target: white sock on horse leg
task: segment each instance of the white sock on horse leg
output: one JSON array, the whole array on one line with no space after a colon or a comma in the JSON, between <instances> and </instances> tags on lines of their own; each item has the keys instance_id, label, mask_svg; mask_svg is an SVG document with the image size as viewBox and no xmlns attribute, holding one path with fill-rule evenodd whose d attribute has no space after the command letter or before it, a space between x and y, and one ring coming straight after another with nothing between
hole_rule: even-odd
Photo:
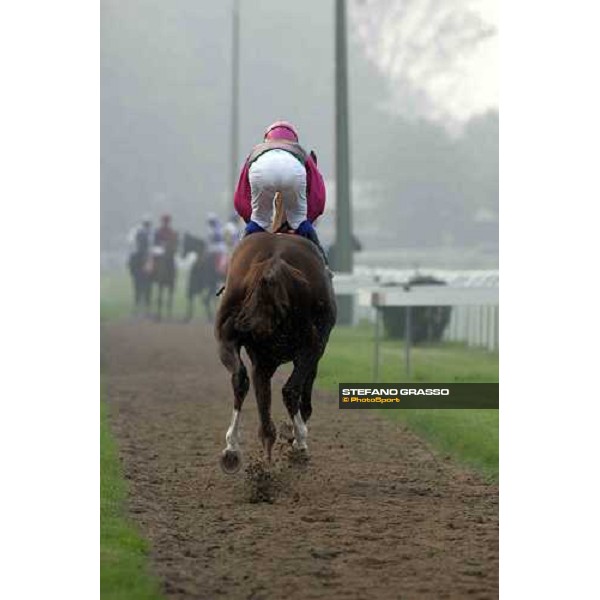
<instances>
[{"instance_id":1,"label":"white sock on horse leg","mask_svg":"<svg viewBox=\"0 0 600 600\"><path fill-rule=\"evenodd\" d=\"M303 420L299 410L298 411L293 418L294 430L294 434L295 438L294 445L299 449L303 450L307 449L307 434L308 432L307 427Z\"/></svg>"},{"instance_id":2,"label":"white sock on horse leg","mask_svg":"<svg viewBox=\"0 0 600 600\"><path fill-rule=\"evenodd\" d=\"M227 445L226 450L239 450L239 423L241 414L239 410L234 409L231 422L226 434L226 443Z\"/></svg>"}]
</instances>

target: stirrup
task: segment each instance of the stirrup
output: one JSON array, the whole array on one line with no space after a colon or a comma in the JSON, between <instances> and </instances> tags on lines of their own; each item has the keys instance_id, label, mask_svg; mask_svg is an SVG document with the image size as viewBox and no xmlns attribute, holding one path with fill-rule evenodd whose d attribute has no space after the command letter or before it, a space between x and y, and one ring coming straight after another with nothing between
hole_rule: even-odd
<instances>
[{"instance_id":1,"label":"stirrup","mask_svg":"<svg viewBox=\"0 0 600 600\"><path fill-rule=\"evenodd\" d=\"M266 230L263 228L255 222L251 220L246 224L246 226L243 233L242 238L244 238L254 233L263 232Z\"/></svg>"}]
</instances>

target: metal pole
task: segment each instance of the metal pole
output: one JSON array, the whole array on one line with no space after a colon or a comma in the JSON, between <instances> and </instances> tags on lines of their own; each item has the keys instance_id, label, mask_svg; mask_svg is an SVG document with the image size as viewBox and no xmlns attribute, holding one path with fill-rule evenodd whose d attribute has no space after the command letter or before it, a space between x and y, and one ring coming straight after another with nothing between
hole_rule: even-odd
<instances>
[{"instance_id":1,"label":"metal pole","mask_svg":"<svg viewBox=\"0 0 600 600\"><path fill-rule=\"evenodd\" d=\"M410 380L411 372L410 357L411 335L411 306L407 306L405 312L405 368L406 378Z\"/></svg>"},{"instance_id":2,"label":"metal pole","mask_svg":"<svg viewBox=\"0 0 600 600\"><path fill-rule=\"evenodd\" d=\"M480 316L481 320L480 324L481 334L480 346L485 347L487 343L486 330L486 325L487 307L482 305L480 308Z\"/></svg>"},{"instance_id":3,"label":"metal pole","mask_svg":"<svg viewBox=\"0 0 600 600\"><path fill-rule=\"evenodd\" d=\"M377 382L379 378L380 349L380 341L381 319L381 311L379 306L375 306L376 315L375 316L374 353L373 377L373 381Z\"/></svg>"},{"instance_id":4,"label":"metal pole","mask_svg":"<svg viewBox=\"0 0 600 600\"><path fill-rule=\"evenodd\" d=\"M495 306L494 323L494 347L497 351L499 348L499 306Z\"/></svg>"},{"instance_id":5,"label":"metal pole","mask_svg":"<svg viewBox=\"0 0 600 600\"><path fill-rule=\"evenodd\" d=\"M229 197L227 201L228 210L231 205L236 186L238 173L239 127L239 35L240 8L239 0L233 0L232 19L232 71L231 90L230 151L230 168Z\"/></svg>"},{"instance_id":6,"label":"metal pole","mask_svg":"<svg viewBox=\"0 0 600 600\"><path fill-rule=\"evenodd\" d=\"M345 0L336 0L335 11L335 84L336 140L336 232L334 268L338 271L352 273L353 263L350 174L349 145L348 90L347 61L346 18L346 5ZM338 324L352 324L353 318L353 295L345 295L337 297L338 313Z\"/></svg>"}]
</instances>

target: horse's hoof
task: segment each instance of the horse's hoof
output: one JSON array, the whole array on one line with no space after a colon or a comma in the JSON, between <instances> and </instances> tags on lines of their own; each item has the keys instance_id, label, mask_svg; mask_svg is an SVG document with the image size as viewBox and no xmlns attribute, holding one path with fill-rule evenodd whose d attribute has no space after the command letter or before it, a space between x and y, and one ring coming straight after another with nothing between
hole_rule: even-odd
<instances>
[{"instance_id":1,"label":"horse's hoof","mask_svg":"<svg viewBox=\"0 0 600 600\"><path fill-rule=\"evenodd\" d=\"M239 471L242 462L241 457L241 452L238 450L224 450L220 458L220 464L221 468L224 473L229 475L234 474Z\"/></svg>"},{"instance_id":2,"label":"horse's hoof","mask_svg":"<svg viewBox=\"0 0 600 600\"><path fill-rule=\"evenodd\" d=\"M304 465L308 463L310 459L310 456L307 447L302 449L298 448L297 444L295 443L289 448L288 453L288 459L291 464L300 465Z\"/></svg>"},{"instance_id":3,"label":"horse's hoof","mask_svg":"<svg viewBox=\"0 0 600 600\"><path fill-rule=\"evenodd\" d=\"M304 442L301 446L295 438L292 444L292 448L294 452L308 456L308 445Z\"/></svg>"}]
</instances>

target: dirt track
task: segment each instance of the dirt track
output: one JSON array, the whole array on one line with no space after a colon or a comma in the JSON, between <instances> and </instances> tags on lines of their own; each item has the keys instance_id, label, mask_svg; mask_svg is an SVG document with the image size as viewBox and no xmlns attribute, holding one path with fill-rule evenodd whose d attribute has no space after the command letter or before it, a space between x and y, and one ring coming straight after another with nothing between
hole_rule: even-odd
<instances>
[{"instance_id":1,"label":"dirt track","mask_svg":"<svg viewBox=\"0 0 600 600\"><path fill-rule=\"evenodd\" d=\"M102 356L106 376L111 428L116 435L131 493L130 514L152 546L153 570L162 578L167 598L252 600L339 599L496 598L498 594L498 490L436 455L416 436L372 411L339 411L335 398L317 392L308 437L311 459L307 465L291 465L282 446L272 472L264 474L254 456L258 453L256 405L251 391L243 408L242 440L245 462L251 470L227 477L217 466L232 408L228 375L218 361L211 330L199 324L193 325L118 322L105 325L102 334ZM274 420L278 425L285 415L278 386L274 386Z\"/></svg>"}]
</instances>

